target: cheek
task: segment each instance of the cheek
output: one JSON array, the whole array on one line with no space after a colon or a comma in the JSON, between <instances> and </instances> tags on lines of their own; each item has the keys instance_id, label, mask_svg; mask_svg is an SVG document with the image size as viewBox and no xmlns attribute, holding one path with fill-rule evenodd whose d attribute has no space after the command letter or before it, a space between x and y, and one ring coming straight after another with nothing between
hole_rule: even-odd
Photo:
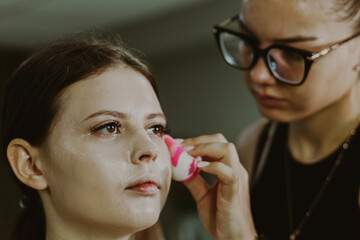
<instances>
[{"instance_id":1,"label":"cheek","mask_svg":"<svg viewBox=\"0 0 360 240\"><path fill-rule=\"evenodd\" d=\"M123 215L136 216L140 213L144 215L147 210L152 213L147 216L156 217L164 205L167 198L171 182L171 166L170 155L163 140L157 137L154 140L159 150L158 159L154 163L161 180L161 194L154 201L142 202L137 202L124 193L127 182L137 174L137 168L134 167L127 158L129 149L125 147L126 143L115 141L118 143L103 143L72 139L67 138L67 142L61 141L52 144L56 148L52 148L48 157L47 171L46 176L49 181L49 190L51 201L55 208L59 212L66 218L70 218L76 221L85 221L93 223L106 222L116 222L123 221ZM133 209L128 207L133 205Z\"/></svg>"},{"instance_id":2,"label":"cheek","mask_svg":"<svg viewBox=\"0 0 360 240\"><path fill-rule=\"evenodd\" d=\"M171 182L171 159L170 154L167 147L166 148L165 143L161 145L159 157L160 157L159 162L161 166L161 174L164 178L167 183L169 183ZM171 184L167 184L169 185Z\"/></svg>"},{"instance_id":3,"label":"cheek","mask_svg":"<svg viewBox=\"0 0 360 240\"><path fill-rule=\"evenodd\" d=\"M292 109L295 114L303 117L314 113L340 100L344 97L346 97L357 82L357 76L345 63L335 63L333 59L320 59L319 62L315 62L310 71L308 77L302 86L293 88L289 91L292 104ZM336 61L336 56L327 56L334 57Z\"/></svg>"},{"instance_id":4,"label":"cheek","mask_svg":"<svg viewBox=\"0 0 360 240\"><path fill-rule=\"evenodd\" d=\"M85 147L84 144L77 144L71 141L71 144L58 144L57 147L52 150L48 160L49 160L48 169L50 173L50 179L56 182L71 182L76 183L75 180L85 180L89 178L99 178L102 172L111 170L110 166L112 161L103 151L99 151L96 146L92 147Z\"/></svg>"},{"instance_id":5,"label":"cheek","mask_svg":"<svg viewBox=\"0 0 360 240\"><path fill-rule=\"evenodd\" d=\"M355 71L354 72L345 60L343 62L336 59L336 56L328 56L334 58L332 59L324 59L323 63L319 61L317 65L314 65L318 62L315 62L313 67L310 71L308 79L306 81L307 86L308 98L316 102L321 101L325 103L334 101L343 96L353 86L356 81L357 77ZM337 60L336 62L333 59Z\"/></svg>"},{"instance_id":6,"label":"cheek","mask_svg":"<svg viewBox=\"0 0 360 240\"><path fill-rule=\"evenodd\" d=\"M47 175L52 202L57 209L64 214L70 216L77 217L86 215L84 209L91 209L92 216L101 216L101 211L105 211L101 206L110 206L114 205L113 200L116 196L121 194L123 178L126 178L126 161L120 161L121 156L113 157L117 154L109 150L111 149L103 150L99 149L99 146L86 147L86 144L76 144L76 141L71 144L65 144L54 149L49 157L49 165Z\"/></svg>"},{"instance_id":7,"label":"cheek","mask_svg":"<svg viewBox=\"0 0 360 240\"><path fill-rule=\"evenodd\" d=\"M161 139L161 142L158 142L159 150L158 163L158 167L160 170L159 172L163 181L162 198L162 206L164 205L170 188L171 182L171 165L170 154L164 142Z\"/></svg>"}]
</instances>

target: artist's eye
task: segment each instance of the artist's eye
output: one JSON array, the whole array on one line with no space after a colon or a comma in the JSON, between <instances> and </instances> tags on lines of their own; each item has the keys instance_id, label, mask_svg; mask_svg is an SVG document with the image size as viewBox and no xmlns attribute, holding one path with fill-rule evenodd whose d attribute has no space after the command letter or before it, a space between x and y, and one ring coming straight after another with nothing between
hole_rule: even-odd
<instances>
[{"instance_id":1,"label":"artist's eye","mask_svg":"<svg viewBox=\"0 0 360 240\"><path fill-rule=\"evenodd\" d=\"M120 132L120 127L121 127L120 123L116 122L108 122L110 123L101 124L103 125L93 127L91 130L93 133L97 133L105 135L112 135L119 134Z\"/></svg>"},{"instance_id":2,"label":"artist's eye","mask_svg":"<svg viewBox=\"0 0 360 240\"><path fill-rule=\"evenodd\" d=\"M164 134L168 134L169 133L169 129L166 126L159 124L155 125L154 125L147 129L147 131L149 134L161 136L161 138Z\"/></svg>"}]
</instances>

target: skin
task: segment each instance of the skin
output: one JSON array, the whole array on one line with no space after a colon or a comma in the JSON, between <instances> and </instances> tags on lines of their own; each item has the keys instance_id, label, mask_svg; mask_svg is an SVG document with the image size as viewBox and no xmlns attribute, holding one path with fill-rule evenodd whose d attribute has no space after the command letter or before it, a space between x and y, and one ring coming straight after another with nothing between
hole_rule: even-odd
<instances>
[{"instance_id":1,"label":"skin","mask_svg":"<svg viewBox=\"0 0 360 240\"><path fill-rule=\"evenodd\" d=\"M288 86L277 82L269 72L263 59L259 60L253 69L244 73L245 80L258 105L258 109L266 119L289 123L288 147L293 157L299 162L306 164L318 162L338 148L347 137L352 129L357 126L360 113L360 88L359 73L352 69L360 63L360 39L356 38L313 63L308 76L304 84L297 87ZM349 21L342 21L331 10L333 1L320 0L316 1L305 0L301 1L271 0L267 1L253 0L244 0L240 15L240 19L249 31L240 29L244 32L258 38L261 49L276 43L282 44L313 52L317 52L354 34L353 23ZM254 124L245 130L241 136L237 146L241 161L251 175L259 135L266 123L262 120ZM267 95L281 100L277 106L270 106L261 100L260 95ZM359 191L359 207L360 205L360 189Z\"/></svg>"},{"instance_id":2,"label":"skin","mask_svg":"<svg viewBox=\"0 0 360 240\"><path fill-rule=\"evenodd\" d=\"M259 110L264 117L277 121L289 123L289 146L292 154L295 158L304 163L312 163L318 161L336 149L348 135L350 130L356 126L357 122L356 118L360 112L360 84L358 72L352 70L360 61L360 38L356 38L313 63L308 76L303 85L296 87L289 86L276 82L269 72L263 59L260 59L252 70L243 73L248 87L256 100ZM313 52L318 52L334 43L342 40L354 34L353 24L348 21L339 21L335 14L331 12L332 2L323 0L317 1L297 1L271 0L266 2L258 0L243 1L243 6L239 17L249 31L242 29L242 31L255 37L259 40L261 49L276 43L282 44ZM260 100L261 94L282 100L277 106L269 106Z\"/></svg>"},{"instance_id":3,"label":"skin","mask_svg":"<svg viewBox=\"0 0 360 240\"><path fill-rule=\"evenodd\" d=\"M189 189L196 202L199 217L204 227L216 240L222 240L256 239L257 235L253 222L250 209L248 176L244 167L240 164L238 155L234 144L228 142L222 134L208 135L186 139L182 144L185 146L194 146L194 149L188 152L190 155L202 157L204 166L198 165L205 172L215 175L218 181L211 186L199 175L189 182L185 182L185 186Z\"/></svg>"},{"instance_id":4,"label":"skin","mask_svg":"<svg viewBox=\"0 0 360 240\"><path fill-rule=\"evenodd\" d=\"M283 103L275 108L262 105L258 102L261 113L267 118L290 123L289 141L290 151L295 158L307 163L317 161L323 156L335 149L346 137L350 129L354 127L356 123L355 119L359 112L359 91L358 74L351 69L358 63L360 54L358 38L350 42L313 64L311 71L305 83L299 87L291 87L277 83L270 75L261 58L254 68L245 75L246 81L249 88L255 96L260 93L283 99ZM221 134L188 139L183 142L183 146L196 146L189 153L195 156L202 156L210 165L202 167L203 171L216 175L219 181L213 186L209 186L200 175L186 184L195 199L199 213L199 216L208 232L217 239L253 239L257 236L252 220L249 201L248 176L243 166L239 163L239 159L233 144L227 142ZM314 52L318 51L353 34L353 30L349 22L339 22L332 16L328 16L329 10L325 0L319 1L299 1L271 0L267 1L253 0L244 1L240 15L243 22L260 41L260 47L264 48L276 42ZM241 138L248 137L247 148L243 148L246 144L239 147L241 160L246 167L253 159L241 157L248 151L256 146L256 142L247 130ZM300 36L311 37L312 40L287 42L289 38ZM264 124L258 124L251 128L254 133L258 132ZM92 191L91 197L96 199ZM94 216L102 215L95 212ZM79 202L77 208L82 207ZM106 230L109 225L110 223L105 225ZM39 164L39 168L45 167ZM91 208L85 208L87 212ZM83 213L78 214L81 218ZM93 221L98 219L89 218ZM86 212L85 217L90 213Z\"/></svg>"},{"instance_id":5,"label":"skin","mask_svg":"<svg viewBox=\"0 0 360 240\"><path fill-rule=\"evenodd\" d=\"M276 82L269 72L263 59L259 60L253 69L244 73L247 86L257 101L260 112L267 118L277 121L289 123L289 146L293 157L306 164L318 161L337 148L349 134L350 130L356 126L357 122L356 118L360 112L360 87L358 73L351 68L358 64L360 58L359 39L355 39L314 63L305 83L298 87L289 86ZM261 121L246 129L239 141L239 152L241 164L232 144L227 142L221 134L204 136L188 139L183 142L184 146L196 146L190 153L195 156L201 156L210 164L202 170L215 175L218 179L217 183L209 187L200 175L186 184L193 196L197 205L199 216L205 228L216 239L257 239L257 234L253 224L249 203L248 174L244 167L251 169L258 137L266 121ZM314 52L320 51L334 43L342 40L354 34L351 23L339 21L331 12L329 1L313 1L305 0L301 1L273 0L266 1L256 0L244 0L242 9L240 13L240 19L249 31L240 30L258 39L260 48L265 48L275 43L282 44ZM262 95L280 99L275 107L265 103L258 97Z\"/></svg>"},{"instance_id":6,"label":"skin","mask_svg":"<svg viewBox=\"0 0 360 240\"><path fill-rule=\"evenodd\" d=\"M360 87L358 73L351 69L359 63L360 52L359 45L359 39L355 39L313 64L311 71L305 83L299 87L292 87L277 83L268 71L263 59L259 60L253 69L245 73L246 84L257 101L260 112L267 118L277 121L289 123L289 145L292 155L304 163L310 163L318 161L339 146L347 136L349 132L357 123L356 118L359 114ZM211 135L188 139L183 142L183 146L196 146L190 153L195 156L202 156L204 160L209 162L208 166L202 167L203 171L216 175L218 180L213 186L209 186L200 176L185 184L189 189L196 202L200 218L205 228L216 239L257 239L257 234L253 224L249 203L248 174L244 167L251 170L253 160L259 134L266 122L262 120L248 128L240 138L238 146L241 164L232 144L227 142L221 134ZM279 43L314 52L318 52L336 42L346 38L354 34L351 23L338 21L333 15L329 16L329 1L296 1L274 0L267 1L255 0L244 0L242 9L240 13L240 19L249 31L241 29L244 33L251 35L259 40L261 48L265 48L273 44ZM261 100L261 95L281 99L276 106L270 106Z\"/></svg>"},{"instance_id":7,"label":"skin","mask_svg":"<svg viewBox=\"0 0 360 240\"><path fill-rule=\"evenodd\" d=\"M129 239L131 234L149 227L156 223L167 196L171 179L170 156L158 126L165 126L166 121L157 98L149 82L144 76L128 67L121 65L117 65L96 76L90 77L70 85L60 97L59 102L60 108L54 119L49 135L44 143L39 147L28 146L26 151L31 153L33 163L27 166L34 166L32 181L22 181L39 190L46 214L46 240L75 239ZM140 185L149 180L157 182L158 186L153 184ZM10 159L14 150L10 147L9 153ZM119 127L112 123L118 121ZM23 140L17 140L17 146ZM100 127L107 123L108 127Z\"/></svg>"}]
</instances>

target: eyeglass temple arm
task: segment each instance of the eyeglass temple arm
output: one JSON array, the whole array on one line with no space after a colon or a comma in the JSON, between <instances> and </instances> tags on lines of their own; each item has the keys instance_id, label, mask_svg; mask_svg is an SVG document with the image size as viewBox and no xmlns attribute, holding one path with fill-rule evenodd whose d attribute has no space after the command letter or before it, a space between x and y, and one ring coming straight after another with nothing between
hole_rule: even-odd
<instances>
[{"instance_id":1,"label":"eyeglass temple arm","mask_svg":"<svg viewBox=\"0 0 360 240\"><path fill-rule=\"evenodd\" d=\"M342 43L337 43L339 44L332 45L332 46L321 51L317 53L314 53L311 57L310 55L309 59L314 61L315 60L320 57L325 55L330 52L338 48Z\"/></svg>"},{"instance_id":2,"label":"eyeglass temple arm","mask_svg":"<svg viewBox=\"0 0 360 240\"><path fill-rule=\"evenodd\" d=\"M222 27L226 27L227 26L233 22L238 19L238 15L236 15L230 18L227 18L227 19L218 24L218 26Z\"/></svg>"},{"instance_id":3,"label":"eyeglass temple arm","mask_svg":"<svg viewBox=\"0 0 360 240\"><path fill-rule=\"evenodd\" d=\"M343 44L351 40L360 35L360 32L358 32L358 33L342 41L331 46L330 47L323 50L317 53L314 53L312 56L308 57L308 59L313 61L320 57L325 55L330 52L336 49L342 45Z\"/></svg>"}]
</instances>

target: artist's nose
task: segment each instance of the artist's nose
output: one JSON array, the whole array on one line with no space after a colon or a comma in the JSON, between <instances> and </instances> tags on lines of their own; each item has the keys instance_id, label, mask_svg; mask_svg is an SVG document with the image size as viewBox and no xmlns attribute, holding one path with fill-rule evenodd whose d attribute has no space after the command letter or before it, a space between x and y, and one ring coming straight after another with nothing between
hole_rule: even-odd
<instances>
[{"instance_id":1,"label":"artist's nose","mask_svg":"<svg viewBox=\"0 0 360 240\"><path fill-rule=\"evenodd\" d=\"M276 84L276 80L275 79L270 72L263 57L259 57L259 58L254 66L250 71L250 75L251 81L252 81L256 84L261 85L272 85Z\"/></svg>"},{"instance_id":2,"label":"artist's nose","mask_svg":"<svg viewBox=\"0 0 360 240\"><path fill-rule=\"evenodd\" d=\"M154 142L149 135L145 134L138 134L134 140L135 142L133 146L134 146L131 156L131 161L133 164L137 164L141 162L148 161L156 161L158 157L159 153L159 149L157 145Z\"/></svg>"}]
</instances>

